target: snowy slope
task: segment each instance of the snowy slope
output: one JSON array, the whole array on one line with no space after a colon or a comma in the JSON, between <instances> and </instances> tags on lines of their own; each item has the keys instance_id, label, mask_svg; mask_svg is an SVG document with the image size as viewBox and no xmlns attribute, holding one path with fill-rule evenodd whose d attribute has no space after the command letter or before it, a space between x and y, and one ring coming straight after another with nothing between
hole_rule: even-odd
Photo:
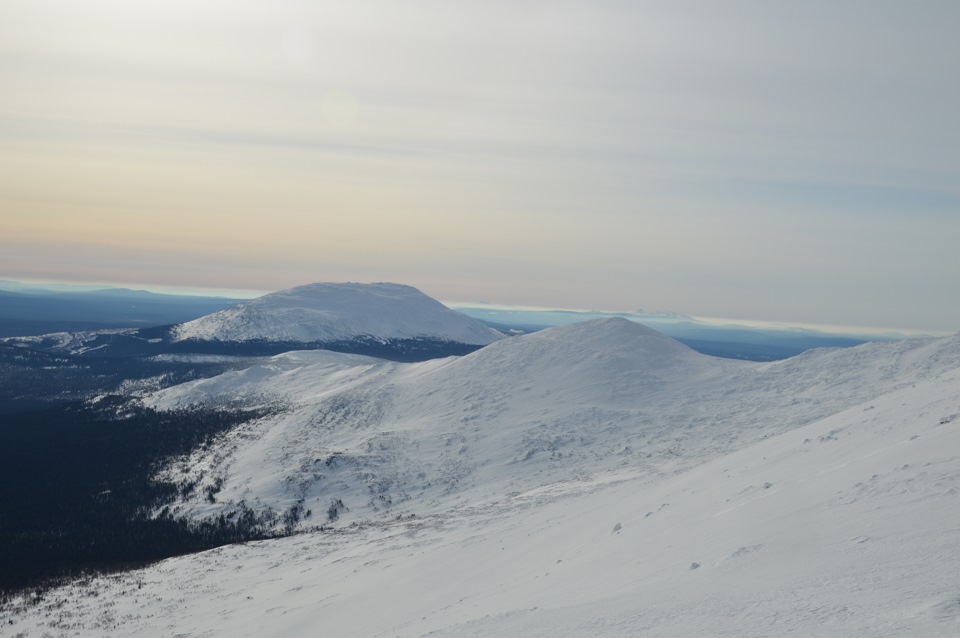
<instances>
[{"instance_id":1,"label":"snowy slope","mask_svg":"<svg viewBox=\"0 0 960 638\"><path fill-rule=\"evenodd\" d=\"M890 350L867 348L847 359L830 351L788 365L744 368L742 374L756 376L756 388L798 381L810 395L847 378L858 365L864 384L881 383L872 398L702 462L683 473L650 477L632 462L614 472L574 477L513 494L488 493L482 505L465 504L427 515L226 548L167 561L147 569L53 592L45 602L22 613L0 612L0 620L11 635L146 636L190 635L197 636L484 637L521 636L534 637L813 636L952 637L960 635L960 382L957 355L958 338L920 342ZM400 366L324 360L325 376L359 388L365 375L425 376L454 368L453 362ZM274 374L281 375L310 368L303 359ZM784 405L775 418L790 416L790 394L782 387ZM805 413L812 404L801 400L791 409ZM647 410L668 411L660 403Z\"/></svg>"},{"instance_id":2,"label":"snowy slope","mask_svg":"<svg viewBox=\"0 0 960 638\"><path fill-rule=\"evenodd\" d=\"M666 455L672 464L676 422L688 423L690 400L680 398L690 387L706 387L750 366L746 363L703 356L650 329L621 318L586 322L501 341L466 356L406 365L326 352L295 352L279 356L255 368L175 387L147 398L147 404L165 409L191 404L288 403L288 411L228 437L215 451L200 452L171 469L179 476L194 474L203 485L222 479L223 489L215 506L200 498L185 504L186 511L199 516L215 514L241 501L284 511L303 498L307 507L321 513L337 498L349 507L340 524L380 514L433 510L456 498L476 498L476 490L510 491L633 462L648 467L651 451Z\"/></svg>"},{"instance_id":3,"label":"snowy slope","mask_svg":"<svg viewBox=\"0 0 960 638\"><path fill-rule=\"evenodd\" d=\"M623 319L600 319L503 340L464 357L405 364L326 352L290 352L250 369L170 388L145 398L147 404L164 409L193 404L286 404L286 411L226 436L216 449L200 452L169 467L173 477L193 476L202 487L223 484L216 504L207 503L200 488L193 499L180 504L180 513L203 517L229 510L240 502L284 512L302 499L304 506L322 514L338 499L348 507L336 524L440 511L456 503L475 503L542 486L623 472L648 477L673 474L877 397L956 368L960 359L960 338L921 340L821 351L774 365L743 362L704 356L657 332ZM323 514L309 524L327 523Z\"/></svg>"},{"instance_id":4,"label":"snowy slope","mask_svg":"<svg viewBox=\"0 0 960 638\"><path fill-rule=\"evenodd\" d=\"M389 283L360 284L354 283L315 283L269 294L253 300L177 326L173 333L174 340L250 341L255 340L311 343L340 341L361 337L388 339L428 338L477 345L485 345L501 338L501 334L458 312L451 310L413 287Z\"/></svg>"}]
</instances>

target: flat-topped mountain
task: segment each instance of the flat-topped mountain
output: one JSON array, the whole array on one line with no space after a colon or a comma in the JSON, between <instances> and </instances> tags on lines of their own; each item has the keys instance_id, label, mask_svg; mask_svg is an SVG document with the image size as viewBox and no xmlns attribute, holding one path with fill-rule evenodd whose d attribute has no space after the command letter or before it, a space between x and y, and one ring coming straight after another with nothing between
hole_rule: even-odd
<instances>
[{"instance_id":1,"label":"flat-topped mountain","mask_svg":"<svg viewBox=\"0 0 960 638\"><path fill-rule=\"evenodd\" d=\"M64 333L3 339L3 343L52 353L102 357L141 357L173 353L264 356L295 350L323 349L367 355L386 359L412 361L466 354L504 337L502 333L447 307L413 287L390 283L314 283L269 294L184 323L150 328Z\"/></svg>"},{"instance_id":2,"label":"flat-topped mountain","mask_svg":"<svg viewBox=\"0 0 960 638\"><path fill-rule=\"evenodd\" d=\"M389 283L314 283L273 293L174 327L171 332L172 340L176 342L192 339L209 341L332 342L360 338L399 339L429 339L484 346L503 337L500 333L460 313L450 309L411 286Z\"/></svg>"}]
</instances>

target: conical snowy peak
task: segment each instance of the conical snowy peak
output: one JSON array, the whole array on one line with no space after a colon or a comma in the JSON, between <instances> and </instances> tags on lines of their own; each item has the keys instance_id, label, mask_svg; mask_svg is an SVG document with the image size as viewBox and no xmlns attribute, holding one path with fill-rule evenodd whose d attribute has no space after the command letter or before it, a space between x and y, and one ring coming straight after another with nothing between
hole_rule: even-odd
<instances>
[{"instance_id":1,"label":"conical snowy peak","mask_svg":"<svg viewBox=\"0 0 960 638\"><path fill-rule=\"evenodd\" d=\"M502 394L515 387L528 387L530 392L550 393L556 398L552 401L607 405L635 402L657 388L668 386L684 386L697 380L722 375L725 370L740 370L744 363L700 354L661 333L626 319L613 318L594 320L547 329L536 333L503 340L452 362L436 372L439 393L467 387L488 394Z\"/></svg>"},{"instance_id":2,"label":"conical snowy peak","mask_svg":"<svg viewBox=\"0 0 960 638\"><path fill-rule=\"evenodd\" d=\"M653 329L623 318L605 318L557 327L521 337L506 340L485 351L481 351L464 358L462 365L470 367L485 363L515 370L543 368L553 371L579 370L585 375L607 377L629 372L664 370L677 367L713 365L716 359L698 353L675 340Z\"/></svg>"},{"instance_id":3,"label":"conical snowy peak","mask_svg":"<svg viewBox=\"0 0 960 638\"><path fill-rule=\"evenodd\" d=\"M502 337L499 333L462 314L450 309L413 287L390 283L359 284L355 283L315 283L276 292L175 327L172 334L175 341L193 340L239 342L254 341L318 343L342 341L356 338L393 339L430 339L484 346Z\"/></svg>"},{"instance_id":4,"label":"conical snowy peak","mask_svg":"<svg viewBox=\"0 0 960 638\"><path fill-rule=\"evenodd\" d=\"M672 338L656 330L622 317L595 319L561 326L537 333L533 338L547 342L558 343L565 342L578 344L583 350L602 351L620 351L649 356L676 356L683 357L692 356L702 358L699 354Z\"/></svg>"}]
</instances>

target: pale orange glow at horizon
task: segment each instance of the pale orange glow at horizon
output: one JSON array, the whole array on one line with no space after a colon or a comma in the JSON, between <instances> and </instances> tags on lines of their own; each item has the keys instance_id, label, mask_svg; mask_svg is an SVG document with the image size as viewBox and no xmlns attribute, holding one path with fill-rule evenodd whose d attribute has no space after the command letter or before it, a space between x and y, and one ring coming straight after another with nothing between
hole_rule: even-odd
<instances>
[{"instance_id":1,"label":"pale orange glow at horizon","mask_svg":"<svg viewBox=\"0 0 960 638\"><path fill-rule=\"evenodd\" d=\"M396 281L421 287L436 296L562 307L659 307L688 314L955 330L960 304L948 293L960 268L955 247L960 234L960 150L954 119L960 105L950 60L960 56L948 16L899 10L858 17L856 34L816 17L833 5L718 10L708 1L689 7L580 2L523 6L498 2L456 7L428 0L399 4L376 0L339 5L298 1L145 5L108 0L7 2L0 10L4 100L0 104L0 276L272 290L317 280ZM886 45L893 36L912 46L891 53ZM920 25L908 33L899 26L906 16Z\"/></svg>"}]
</instances>

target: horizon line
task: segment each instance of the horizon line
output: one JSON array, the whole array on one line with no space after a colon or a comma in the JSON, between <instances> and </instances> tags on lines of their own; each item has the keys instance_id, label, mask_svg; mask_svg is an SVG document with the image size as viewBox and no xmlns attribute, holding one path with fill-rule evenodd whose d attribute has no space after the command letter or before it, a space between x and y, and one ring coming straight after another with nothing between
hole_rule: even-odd
<instances>
[{"instance_id":1,"label":"horizon line","mask_svg":"<svg viewBox=\"0 0 960 638\"><path fill-rule=\"evenodd\" d=\"M465 308L484 308L494 310L534 312L555 312L581 314L601 314L675 323L688 320L711 325L734 325L762 329L815 331L833 335L857 336L918 337L926 336L933 337L951 336L960 332L952 331L827 323L719 317L699 315L673 311L654 311L649 314L639 314L633 311L511 304L482 301L437 300L452 309ZM0 275L0 281L7 281L27 286L76 288L80 291L90 291L107 288L137 290L160 294L200 297L216 297L230 299L252 299L277 291L251 289L184 286L127 282L81 281L11 277Z\"/></svg>"}]
</instances>

